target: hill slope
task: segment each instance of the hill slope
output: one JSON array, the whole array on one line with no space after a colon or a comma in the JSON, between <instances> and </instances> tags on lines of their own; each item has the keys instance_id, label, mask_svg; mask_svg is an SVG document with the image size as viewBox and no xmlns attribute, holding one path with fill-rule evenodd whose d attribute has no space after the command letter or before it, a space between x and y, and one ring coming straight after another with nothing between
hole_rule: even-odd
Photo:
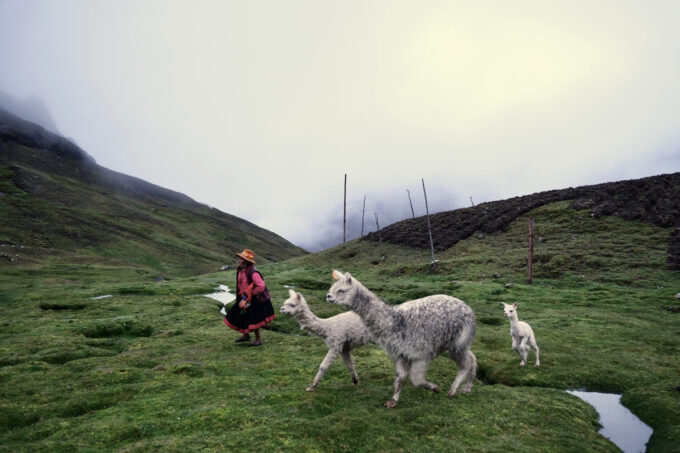
<instances>
[{"instance_id":1,"label":"hill slope","mask_svg":"<svg viewBox=\"0 0 680 453\"><path fill-rule=\"evenodd\" d=\"M577 210L588 209L591 216L596 218L612 215L628 220L640 220L661 227L680 227L680 172L639 179L548 191L499 201L483 203L473 207L438 213L431 216L433 244L436 250L443 251L476 233L494 233L505 231L513 221L532 210L559 201L571 201L570 207ZM368 234L365 238L372 241L385 241L393 244L430 249L426 217L422 216L415 219L407 219L385 227L381 231ZM677 229L668 240L669 248L668 265L674 269L680 269L680 242Z\"/></svg>"},{"instance_id":2,"label":"hill slope","mask_svg":"<svg viewBox=\"0 0 680 453\"><path fill-rule=\"evenodd\" d=\"M92 157L69 141L38 126L0 110L0 218L0 244L5 245L0 252L0 265L14 264L68 256L69 260L105 258L116 262L148 267L165 274L207 272L233 261L233 252L249 247L257 251L260 262L277 261L304 254L305 251L273 233L244 220L201 204L184 195L99 166ZM10 251L11 246L22 248Z\"/></svg>"}]
</instances>

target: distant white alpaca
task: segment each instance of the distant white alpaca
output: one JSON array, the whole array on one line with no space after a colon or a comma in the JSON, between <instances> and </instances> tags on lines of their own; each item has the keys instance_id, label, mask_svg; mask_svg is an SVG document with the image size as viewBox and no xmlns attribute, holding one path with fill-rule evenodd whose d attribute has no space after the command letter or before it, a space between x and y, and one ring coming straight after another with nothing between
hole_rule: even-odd
<instances>
[{"instance_id":1,"label":"distant white alpaca","mask_svg":"<svg viewBox=\"0 0 680 453\"><path fill-rule=\"evenodd\" d=\"M516 308L518 303L511 305L502 302L504 309L504 314L510 321L511 327L510 331L512 338L512 349L516 351L520 356L522 360L520 364L522 366L526 365L529 351L532 347L535 350L536 358L535 366L540 366L539 351L533 331L529 324L523 321L519 321Z\"/></svg>"},{"instance_id":2,"label":"distant white alpaca","mask_svg":"<svg viewBox=\"0 0 680 453\"><path fill-rule=\"evenodd\" d=\"M347 312L325 319L319 318L311 312L303 296L297 292L289 290L289 298L282 305L281 312L295 318L300 325L301 329L306 329L323 339L329 349L319 368L318 372L312 383L306 390L310 392L314 390L338 355L341 354L345 365L351 374L354 385L358 384L358 378L350 351L370 342L370 335L359 316L352 312Z\"/></svg>"},{"instance_id":3,"label":"distant white alpaca","mask_svg":"<svg viewBox=\"0 0 680 453\"><path fill-rule=\"evenodd\" d=\"M466 379L466 384L461 393L468 393L471 389L477 366L475 356L470 350L476 328L475 316L471 308L459 299L445 295L435 295L403 303L393 307L382 301L348 273L344 274L336 270L332 274L337 281L332 285L327 295L327 300L331 303L347 306L361 317L376 343L388 353L393 362L395 370L394 395L384 405L391 409L398 402L404 381L409 374L412 384L438 392L440 388L435 384L427 381L425 375L431 360L447 350L449 357L458 364L458 372L446 396L454 396L462 381Z\"/></svg>"}]
</instances>

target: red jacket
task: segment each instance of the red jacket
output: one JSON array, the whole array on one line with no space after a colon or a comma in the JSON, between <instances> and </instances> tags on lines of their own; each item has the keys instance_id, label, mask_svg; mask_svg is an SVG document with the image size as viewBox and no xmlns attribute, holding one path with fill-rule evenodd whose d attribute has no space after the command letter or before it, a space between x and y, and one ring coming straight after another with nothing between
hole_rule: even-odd
<instances>
[{"instance_id":1,"label":"red jacket","mask_svg":"<svg viewBox=\"0 0 680 453\"><path fill-rule=\"evenodd\" d=\"M243 294L247 294L247 299L259 302L270 300L270 294L266 286L261 273L254 266L250 265L243 269L238 269L236 278L237 282L237 299L241 300ZM250 295L248 289L252 285L252 292Z\"/></svg>"}]
</instances>

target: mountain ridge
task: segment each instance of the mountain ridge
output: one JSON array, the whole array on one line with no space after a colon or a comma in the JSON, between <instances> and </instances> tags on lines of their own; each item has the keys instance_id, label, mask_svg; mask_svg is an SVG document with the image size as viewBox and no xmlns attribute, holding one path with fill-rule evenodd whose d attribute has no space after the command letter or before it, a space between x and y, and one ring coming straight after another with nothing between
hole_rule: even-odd
<instances>
[{"instance_id":1,"label":"mountain ridge","mask_svg":"<svg viewBox=\"0 0 680 453\"><path fill-rule=\"evenodd\" d=\"M71 141L57 134L52 132L37 124L24 119L11 113L7 110L0 108L0 140L5 141L10 141L27 146L52 152L61 157L70 157L75 159L84 163L97 163L92 157Z\"/></svg>"},{"instance_id":2,"label":"mountain ridge","mask_svg":"<svg viewBox=\"0 0 680 453\"><path fill-rule=\"evenodd\" d=\"M3 109L23 119L36 124L55 134L61 134L44 100L36 95L30 95L23 99L17 98L4 92L0 91L0 109Z\"/></svg>"},{"instance_id":3,"label":"mountain ridge","mask_svg":"<svg viewBox=\"0 0 680 453\"><path fill-rule=\"evenodd\" d=\"M163 272L207 272L234 261L233 253L247 247L255 249L260 262L278 261L308 253L278 235L245 220L202 204L185 195L100 166L89 154L70 141L0 109L0 212L5 220L0 226L0 243L49 250L56 249L69 254L96 256L125 261L137 266L147 266Z\"/></svg>"}]
</instances>

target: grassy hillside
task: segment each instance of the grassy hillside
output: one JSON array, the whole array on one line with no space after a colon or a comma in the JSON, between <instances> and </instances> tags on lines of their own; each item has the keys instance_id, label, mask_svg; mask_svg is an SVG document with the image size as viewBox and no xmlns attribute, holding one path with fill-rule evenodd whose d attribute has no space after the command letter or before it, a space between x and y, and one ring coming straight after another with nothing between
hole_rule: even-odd
<instances>
[{"instance_id":1,"label":"grassy hillside","mask_svg":"<svg viewBox=\"0 0 680 453\"><path fill-rule=\"evenodd\" d=\"M662 227L680 227L680 172L637 179L548 191L497 201L483 203L473 207L437 213L431 216L433 246L438 251L447 250L461 240L466 239L475 233L495 233L503 231L519 217L542 206L560 201L569 201L569 208L577 210L585 210L584 215L596 218L613 215L627 220L639 220ZM430 248L426 216L413 219L407 219L388 226L381 231L368 234L367 239L378 242L382 241L419 248ZM669 265L676 269L680 268L680 248L675 241L669 248Z\"/></svg>"},{"instance_id":2,"label":"grassy hillside","mask_svg":"<svg viewBox=\"0 0 680 453\"><path fill-rule=\"evenodd\" d=\"M275 234L244 220L198 203L186 196L98 166L86 153L64 139L0 111L0 242L4 247L0 254L0 267L25 263L49 263L56 260L77 261L105 261L113 265L125 264L155 275L174 276L210 272L233 262L233 253L249 247L257 251L260 262L278 261L304 254L303 250Z\"/></svg>"},{"instance_id":3,"label":"grassy hillside","mask_svg":"<svg viewBox=\"0 0 680 453\"><path fill-rule=\"evenodd\" d=\"M313 310L325 318L342 310L324 301L334 267L349 272L391 304L435 293L449 293L466 301L477 314L478 328L473 346L480 368L472 393L452 399L406 384L398 407L388 411L382 405L392 392L393 371L387 355L371 344L354 353L360 384L355 387L340 360L332 366L315 392L305 393L326 351L324 344L281 314L262 335L266 345L252 349L233 342L237 334L223 326L217 302L203 296L220 283L232 284L233 271L155 282L135 268L113 262L51 260L0 267L0 299L3 312L0 335L0 451L236 451L245 449L279 451L423 451L617 451L613 444L599 435L595 410L563 390L575 388L622 392L624 404L655 430L647 451L676 451L680 440L680 315L667 309L678 305L678 274L666 267L668 228L613 216L593 217L563 201L535 208L516 218L500 233L475 232L436 256L441 261L436 274L429 273L429 250L359 240L323 252L261 266L277 311L291 285L304 294ZM510 348L509 322L502 316L501 302L518 302L519 317L533 325L541 351L541 367L519 367L519 358ZM457 370L454 364L441 356L432 363L428 376L441 387L449 386ZM526 285L527 217L534 217L536 236L534 283Z\"/></svg>"}]
</instances>

